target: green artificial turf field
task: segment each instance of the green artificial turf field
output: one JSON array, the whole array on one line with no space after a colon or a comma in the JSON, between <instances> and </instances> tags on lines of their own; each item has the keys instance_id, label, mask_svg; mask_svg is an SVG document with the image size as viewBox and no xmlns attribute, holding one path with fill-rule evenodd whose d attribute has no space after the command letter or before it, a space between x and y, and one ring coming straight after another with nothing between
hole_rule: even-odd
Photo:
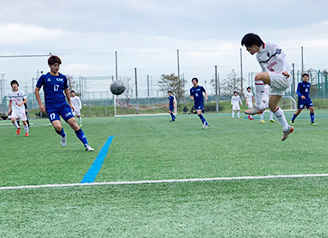
<instances>
[{"instance_id":1,"label":"green artificial turf field","mask_svg":"<svg viewBox=\"0 0 328 238\"><path fill-rule=\"evenodd\" d=\"M68 126L63 125L68 137L68 144L66 148L60 147L60 138L46 120L31 120L30 137L16 136L14 127L7 121L0 121L1 146L0 167L0 188L14 186L80 183L106 142L109 136L115 136L95 181L96 182L190 179L251 176L310 174L326 174L328 170L327 151L328 111L316 111L317 126L310 126L309 112L304 111L295 122L295 130L286 141L281 142L282 130L278 123L259 124L259 119L252 121L244 119L231 119L230 114L204 114L211 127L207 130L202 129L199 118L195 115L179 115L177 122L169 123L170 116L107 118L84 118L82 128L95 152L85 152L82 144ZM303 178L287 178L215 181L136 184L125 184L47 188L0 189L0 237L325 237L328 233L328 206L327 193L328 177L307 177ZM286 112L287 117L291 118L292 112Z\"/></svg>"}]
</instances>

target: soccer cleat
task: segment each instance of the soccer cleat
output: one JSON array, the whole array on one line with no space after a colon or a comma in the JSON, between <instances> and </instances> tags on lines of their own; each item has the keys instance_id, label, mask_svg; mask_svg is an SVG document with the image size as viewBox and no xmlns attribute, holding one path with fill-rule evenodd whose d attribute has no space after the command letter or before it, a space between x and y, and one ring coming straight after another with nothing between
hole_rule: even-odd
<instances>
[{"instance_id":1,"label":"soccer cleat","mask_svg":"<svg viewBox=\"0 0 328 238\"><path fill-rule=\"evenodd\" d=\"M168 122L175 122L175 120L171 120Z\"/></svg>"},{"instance_id":2,"label":"soccer cleat","mask_svg":"<svg viewBox=\"0 0 328 238\"><path fill-rule=\"evenodd\" d=\"M254 120L254 118L249 115L248 118L250 120Z\"/></svg>"},{"instance_id":3,"label":"soccer cleat","mask_svg":"<svg viewBox=\"0 0 328 238\"><path fill-rule=\"evenodd\" d=\"M29 137L29 134L27 133L25 133L25 137Z\"/></svg>"},{"instance_id":4,"label":"soccer cleat","mask_svg":"<svg viewBox=\"0 0 328 238\"><path fill-rule=\"evenodd\" d=\"M209 128L209 124L207 122L204 128L204 129L208 129Z\"/></svg>"},{"instance_id":5,"label":"soccer cleat","mask_svg":"<svg viewBox=\"0 0 328 238\"><path fill-rule=\"evenodd\" d=\"M237 119L240 119L239 115L238 117L237 115Z\"/></svg>"},{"instance_id":6,"label":"soccer cleat","mask_svg":"<svg viewBox=\"0 0 328 238\"><path fill-rule=\"evenodd\" d=\"M275 123L277 122L273 119L271 119L270 122Z\"/></svg>"},{"instance_id":7,"label":"soccer cleat","mask_svg":"<svg viewBox=\"0 0 328 238\"><path fill-rule=\"evenodd\" d=\"M20 135L21 128L18 128L16 132L16 135Z\"/></svg>"},{"instance_id":8,"label":"soccer cleat","mask_svg":"<svg viewBox=\"0 0 328 238\"><path fill-rule=\"evenodd\" d=\"M294 126L294 123L291 119L290 121L290 125L293 126Z\"/></svg>"},{"instance_id":9,"label":"soccer cleat","mask_svg":"<svg viewBox=\"0 0 328 238\"><path fill-rule=\"evenodd\" d=\"M202 127L203 128L207 127L206 126L206 122L205 121Z\"/></svg>"},{"instance_id":10,"label":"soccer cleat","mask_svg":"<svg viewBox=\"0 0 328 238\"><path fill-rule=\"evenodd\" d=\"M262 114L265 110L265 108L261 109L260 109L256 107L252 107L254 108L250 108L250 109L245 111L244 113L249 115Z\"/></svg>"},{"instance_id":11,"label":"soccer cleat","mask_svg":"<svg viewBox=\"0 0 328 238\"><path fill-rule=\"evenodd\" d=\"M264 124L267 123L263 120L260 121L261 124Z\"/></svg>"},{"instance_id":12,"label":"soccer cleat","mask_svg":"<svg viewBox=\"0 0 328 238\"><path fill-rule=\"evenodd\" d=\"M310 125L314 126L318 125L314 122L310 123Z\"/></svg>"},{"instance_id":13,"label":"soccer cleat","mask_svg":"<svg viewBox=\"0 0 328 238\"><path fill-rule=\"evenodd\" d=\"M61 145L62 147L66 147L67 141L66 140L66 136L64 137L62 137L61 141Z\"/></svg>"},{"instance_id":14,"label":"soccer cleat","mask_svg":"<svg viewBox=\"0 0 328 238\"><path fill-rule=\"evenodd\" d=\"M283 131L283 137L280 139L283 141L287 139L289 135L290 134L294 131L294 127L290 126L288 126L288 130L287 131Z\"/></svg>"},{"instance_id":15,"label":"soccer cleat","mask_svg":"<svg viewBox=\"0 0 328 238\"><path fill-rule=\"evenodd\" d=\"M90 145L86 144L85 147L86 151L94 151L94 147L93 149Z\"/></svg>"}]
</instances>

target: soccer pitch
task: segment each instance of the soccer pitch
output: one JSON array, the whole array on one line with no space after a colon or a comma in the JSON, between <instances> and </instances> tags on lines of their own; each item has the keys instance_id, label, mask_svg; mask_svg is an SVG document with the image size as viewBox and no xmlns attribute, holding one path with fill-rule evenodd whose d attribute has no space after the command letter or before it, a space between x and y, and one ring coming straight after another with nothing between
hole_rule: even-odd
<instances>
[{"instance_id":1,"label":"soccer pitch","mask_svg":"<svg viewBox=\"0 0 328 238\"><path fill-rule=\"evenodd\" d=\"M270 175L305 175L327 174L328 168L327 151L328 111L316 111L317 126L310 126L309 112L305 111L295 120L295 130L286 141L281 142L282 130L278 123L260 124L258 117L253 121L243 119L231 119L231 114L204 114L211 127L204 131L197 115L178 115L177 122L169 123L170 116L111 118L83 118L83 129L94 152L85 152L83 146L69 126L63 125L68 137L67 148L60 147L60 138L46 120L32 120L29 139L15 134L15 129L9 121L0 121L1 144L0 169L0 237L325 237L328 233L328 206L327 193L328 177L264 177ZM95 180L96 186L67 186L79 184L110 136L114 136L107 155ZM44 185L67 184L63 187L13 188L17 186ZM293 113L287 111L286 115L289 119ZM150 181L165 180L161 184ZM120 180L133 183L119 184ZM228 180L214 180L225 177ZM194 180L211 179L206 181Z\"/></svg>"}]
</instances>

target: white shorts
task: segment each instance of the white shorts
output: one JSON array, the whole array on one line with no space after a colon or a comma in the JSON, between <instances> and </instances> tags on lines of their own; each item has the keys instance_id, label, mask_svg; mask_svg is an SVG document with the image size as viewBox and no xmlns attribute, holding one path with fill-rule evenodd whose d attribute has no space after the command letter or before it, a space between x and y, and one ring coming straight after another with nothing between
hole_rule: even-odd
<instances>
[{"instance_id":1,"label":"white shorts","mask_svg":"<svg viewBox=\"0 0 328 238\"><path fill-rule=\"evenodd\" d=\"M247 106L248 106L249 110L251 108L253 108L253 102L249 102Z\"/></svg>"},{"instance_id":2,"label":"white shorts","mask_svg":"<svg viewBox=\"0 0 328 238\"><path fill-rule=\"evenodd\" d=\"M287 88L288 89L290 87L292 78L290 75L287 79L282 73L268 72L269 73L271 85L270 86L271 88L270 95L276 95L283 96Z\"/></svg>"},{"instance_id":3,"label":"white shorts","mask_svg":"<svg viewBox=\"0 0 328 238\"><path fill-rule=\"evenodd\" d=\"M81 115L80 110L74 110L73 115L76 116L80 116Z\"/></svg>"},{"instance_id":4,"label":"white shorts","mask_svg":"<svg viewBox=\"0 0 328 238\"><path fill-rule=\"evenodd\" d=\"M235 110L239 111L240 110L240 106L238 105L232 105L232 110L235 111Z\"/></svg>"},{"instance_id":5,"label":"white shorts","mask_svg":"<svg viewBox=\"0 0 328 238\"><path fill-rule=\"evenodd\" d=\"M26 113L21 111L12 111L11 116L11 118L19 118L23 121L27 121Z\"/></svg>"}]
</instances>

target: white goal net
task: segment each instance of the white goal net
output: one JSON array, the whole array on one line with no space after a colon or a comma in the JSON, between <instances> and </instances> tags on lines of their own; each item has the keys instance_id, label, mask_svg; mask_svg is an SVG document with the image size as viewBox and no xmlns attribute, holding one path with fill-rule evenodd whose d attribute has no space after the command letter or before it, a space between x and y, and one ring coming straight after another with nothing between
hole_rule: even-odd
<instances>
[{"instance_id":1,"label":"white goal net","mask_svg":"<svg viewBox=\"0 0 328 238\"><path fill-rule=\"evenodd\" d=\"M142 98L138 99L132 98L126 98L116 97L116 100L114 101L115 105L114 104L115 109L114 112L116 117L129 116L151 116L164 115L168 115L168 98L166 97L154 98ZM175 107L174 112L174 114L177 114L177 107Z\"/></svg>"}]
</instances>

